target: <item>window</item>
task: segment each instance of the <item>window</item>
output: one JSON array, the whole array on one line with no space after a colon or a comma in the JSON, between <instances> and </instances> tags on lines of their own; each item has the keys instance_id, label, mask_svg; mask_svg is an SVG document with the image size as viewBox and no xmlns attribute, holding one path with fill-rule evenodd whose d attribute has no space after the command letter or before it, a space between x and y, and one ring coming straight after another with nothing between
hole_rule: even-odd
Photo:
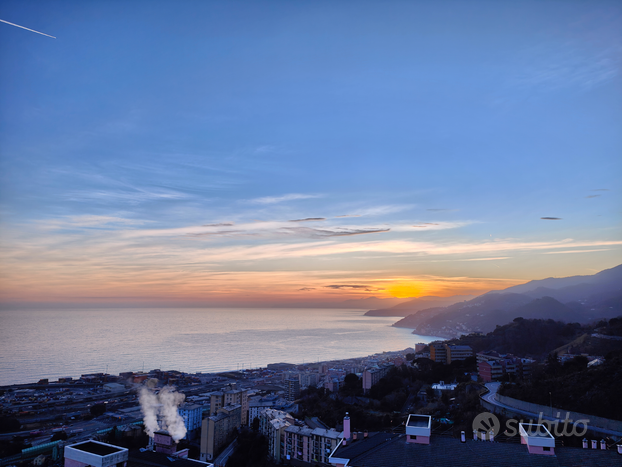
<instances>
[{"instance_id":1,"label":"window","mask_svg":"<svg viewBox=\"0 0 622 467\"><path fill-rule=\"evenodd\" d=\"M546 451L550 451L551 448L549 447L543 447L543 450Z\"/></svg>"}]
</instances>

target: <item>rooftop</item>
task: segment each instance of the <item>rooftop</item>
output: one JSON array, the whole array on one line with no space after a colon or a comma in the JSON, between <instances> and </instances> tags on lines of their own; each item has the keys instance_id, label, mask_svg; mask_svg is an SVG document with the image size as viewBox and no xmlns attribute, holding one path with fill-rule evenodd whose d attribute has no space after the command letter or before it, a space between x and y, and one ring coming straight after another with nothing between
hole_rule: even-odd
<instances>
[{"instance_id":1,"label":"rooftop","mask_svg":"<svg viewBox=\"0 0 622 467\"><path fill-rule=\"evenodd\" d=\"M93 441L89 441L69 446L71 448L94 454L101 456L105 456L116 453L124 451L126 449L115 446L103 443Z\"/></svg>"},{"instance_id":2,"label":"rooftop","mask_svg":"<svg viewBox=\"0 0 622 467\"><path fill-rule=\"evenodd\" d=\"M560 448L555 450L555 456L548 456L529 453L525 445L510 443L495 443L469 440L462 444L459 439L443 436L431 436L430 445L407 443L405 435L386 433L370 433L368 438L349 442L347 446L339 446L332 456L334 458L349 459L348 467L454 467L513 467L517 466L540 467L562 467L566 466L601 467L622 466L622 456L611 450L606 451L590 449L570 448Z\"/></svg>"},{"instance_id":3,"label":"rooftop","mask_svg":"<svg viewBox=\"0 0 622 467\"><path fill-rule=\"evenodd\" d=\"M429 426L430 424L430 417L428 416L420 416L412 414L411 414L408 419L407 426L412 427L422 427L424 428Z\"/></svg>"}]
</instances>

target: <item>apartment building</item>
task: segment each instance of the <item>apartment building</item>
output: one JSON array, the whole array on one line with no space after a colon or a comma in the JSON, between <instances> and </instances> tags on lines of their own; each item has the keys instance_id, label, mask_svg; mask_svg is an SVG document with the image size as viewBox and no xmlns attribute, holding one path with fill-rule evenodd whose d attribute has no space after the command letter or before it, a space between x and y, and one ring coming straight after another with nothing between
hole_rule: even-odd
<instances>
[{"instance_id":1,"label":"apartment building","mask_svg":"<svg viewBox=\"0 0 622 467\"><path fill-rule=\"evenodd\" d=\"M268 454L273 461L278 464L284 458L285 446L285 429L290 426L295 425L295 419L288 413L273 409L264 409L260 415L260 432L265 436L268 441Z\"/></svg>"},{"instance_id":2,"label":"apartment building","mask_svg":"<svg viewBox=\"0 0 622 467\"><path fill-rule=\"evenodd\" d=\"M210 414L213 415L218 413L219 409L229 405L233 405L237 404L241 406L242 416L242 423L247 426L248 422L248 389L237 389L234 384L229 384L220 391L215 391L210 394Z\"/></svg>"},{"instance_id":3,"label":"apartment building","mask_svg":"<svg viewBox=\"0 0 622 467\"><path fill-rule=\"evenodd\" d=\"M368 392L371 388L373 386L385 376L386 376L390 369L395 366L391 363L381 363L381 364L372 366L365 369L362 374L362 384L364 392Z\"/></svg>"},{"instance_id":4,"label":"apartment building","mask_svg":"<svg viewBox=\"0 0 622 467\"><path fill-rule=\"evenodd\" d=\"M216 414L206 418L202 422L200 450L200 461L210 461L214 459L217 454L225 445L229 437L241 424L241 415L242 407L238 403L220 408Z\"/></svg>"},{"instance_id":5,"label":"apartment building","mask_svg":"<svg viewBox=\"0 0 622 467\"><path fill-rule=\"evenodd\" d=\"M506 354L502 355L490 350L489 352L481 352L477 354L478 368L478 374L485 383L502 379L506 374L512 377L525 379L530 377L533 365L535 364L535 360L517 357L511 354Z\"/></svg>"},{"instance_id":6,"label":"apartment building","mask_svg":"<svg viewBox=\"0 0 622 467\"><path fill-rule=\"evenodd\" d=\"M474 353L471 347L466 345L452 345L441 342L434 342L429 344L430 352L430 357L433 361L446 364L449 364L453 361L465 360L467 358L472 357Z\"/></svg>"},{"instance_id":7,"label":"apartment building","mask_svg":"<svg viewBox=\"0 0 622 467\"><path fill-rule=\"evenodd\" d=\"M288 461L294 460L315 465L319 463L327 464L331 453L336 447L343 433L339 432L334 429L314 428L306 426L289 426L284 429L285 445L284 458Z\"/></svg>"},{"instance_id":8,"label":"apartment building","mask_svg":"<svg viewBox=\"0 0 622 467\"><path fill-rule=\"evenodd\" d=\"M443 363L447 363L447 350L445 346L442 342L433 342L429 344L430 354L430 359L436 362Z\"/></svg>"},{"instance_id":9,"label":"apartment building","mask_svg":"<svg viewBox=\"0 0 622 467\"><path fill-rule=\"evenodd\" d=\"M203 406L195 404L191 404L183 403L178 409L180 416L184 419L184 423L187 431L186 435L184 439L192 440L200 429L201 428L203 411Z\"/></svg>"},{"instance_id":10,"label":"apartment building","mask_svg":"<svg viewBox=\"0 0 622 467\"><path fill-rule=\"evenodd\" d=\"M300 382L298 378L291 378L286 380L285 381L285 394L287 402L292 402L296 400L300 395Z\"/></svg>"}]
</instances>

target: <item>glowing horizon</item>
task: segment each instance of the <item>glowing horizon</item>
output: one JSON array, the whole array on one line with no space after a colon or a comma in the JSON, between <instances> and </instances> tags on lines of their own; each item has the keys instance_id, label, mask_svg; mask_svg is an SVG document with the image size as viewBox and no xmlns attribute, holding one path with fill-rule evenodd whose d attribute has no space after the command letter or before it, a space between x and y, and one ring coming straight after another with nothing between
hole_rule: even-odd
<instances>
[{"instance_id":1,"label":"glowing horizon","mask_svg":"<svg viewBox=\"0 0 622 467\"><path fill-rule=\"evenodd\" d=\"M4 4L3 17L58 36L56 41L0 22L0 60L6 75L0 90L0 303L90 303L155 303L256 305L321 304L370 297L386 299L425 296L476 295L537 279L591 274L622 264L621 210L622 139L621 36L622 6L615 2L516 3L467 2L448 9L430 2L360 3L355 11L347 4L303 2L276 3L270 8L248 1L231 3L163 2L150 6L147 17L141 2L65 4L54 0L33 6L17 2Z\"/></svg>"}]
</instances>

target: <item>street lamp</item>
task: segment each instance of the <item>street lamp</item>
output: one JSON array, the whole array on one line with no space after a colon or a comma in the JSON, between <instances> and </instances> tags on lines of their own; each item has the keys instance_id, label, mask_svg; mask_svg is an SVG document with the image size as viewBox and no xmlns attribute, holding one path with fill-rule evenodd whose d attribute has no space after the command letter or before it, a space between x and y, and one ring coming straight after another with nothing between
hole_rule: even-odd
<instances>
[{"instance_id":1,"label":"street lamp","mask_svg":"<svg viewBox=\"0 0 622 467\"><path fill-rule=\"evenodd\" d=\"M550 403L551 417L553 416L552 407L552 395L550 391L549 393L550 399Z\"/></svg>"}]
</instances>

